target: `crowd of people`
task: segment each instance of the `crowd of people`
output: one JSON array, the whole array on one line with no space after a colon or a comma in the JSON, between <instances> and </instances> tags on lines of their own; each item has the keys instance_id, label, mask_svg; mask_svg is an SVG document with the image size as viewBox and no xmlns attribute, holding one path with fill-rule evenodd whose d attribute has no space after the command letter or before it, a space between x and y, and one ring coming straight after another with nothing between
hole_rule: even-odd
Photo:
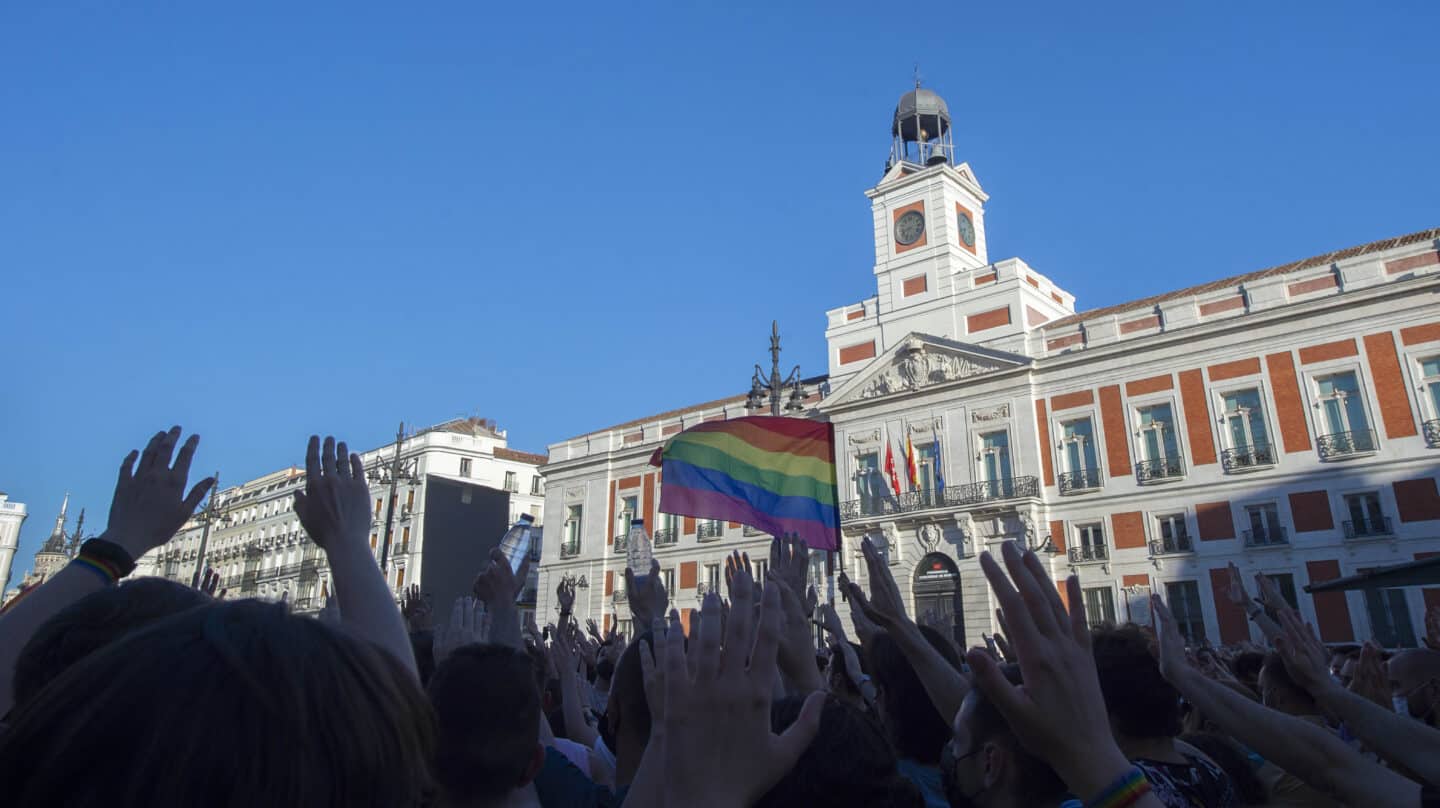
<instances>
[{"instance_id":1,"label":"crowd of people","mask_svg":"<svg viewBox=\"0 0 1440 808\"><path fill-rule=\"evenodd\" d=\"M10 804L27 806L288 805L403 806L954 806L1426 806L1440 803L1440 616L1427 620L1427 647L1388 654L1375 646L1327 648L1263 576L1254 600L1233 568L1230 591L1269 641L1264 647L1187 647L1169 609L1154 597L1150 625L1087 626L1075 576L1058 590L1039 557L1013 542L980 557L1002 630L982 647L960 649L947 634L910 617L885 559L866 541L866 586L841 578L853 639L836 610L806 586L807 549L797 541L777 537L762 581L743 553L726 560L724 593L710 592L688 621L672 608L657 569L625 572L636 637L575 619L573 588L560 584L557 614L523 624L514 602L525 577L497 550L477 576L473 594L437 616L414 588L398 606L369 549L370 496L360 460L341 442L311 438L295 510L307 534L328 556L335 596L318 620L290 613L286 604L232 599L160 579L124 580L141 554L171 538L215 483L186 486L198 440L176 427L124 459L105 533L85 543L75 560L0 614L0 779ZM829 640L817 654L816 624Z\"/></svg>"}]
</instances>

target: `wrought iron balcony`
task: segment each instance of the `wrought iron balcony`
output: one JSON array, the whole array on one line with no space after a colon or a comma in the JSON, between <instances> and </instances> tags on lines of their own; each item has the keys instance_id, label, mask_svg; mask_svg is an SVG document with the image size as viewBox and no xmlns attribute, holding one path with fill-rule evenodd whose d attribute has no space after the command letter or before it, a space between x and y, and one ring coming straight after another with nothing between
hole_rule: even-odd
<instances>
[{"instance_id":1,"label":"wrought iron balcony","mask_svg":"<svg viewBox=\"0 0 1440 808\"><path fill-rule=\"evenodd\" d=\"M1350 539L1361 538L1386 537L1394 535L1392 520L1388 517L1381 517L1362 520L1347 520L1342 523L1345 538Z\"/></svg>"},{"instance_id":2,"label":"wrought iron balcony","mask_svg":"<svg viewBox=\"0 0 1440 808\"><path fill-rule=\"evenodd\" d=\"M1067 494L1098 489L1101 487L1099 468L1086 468L1081 470L1060 473L1057 478L1060 494Z\"/></svg>"},{"instance_id":3,"label":"wrought iron balcony","mask_svg":"<svg viewBox=\"0 0 1440 808\"><path fill-rule=\"evenodd\" d=\"M706 581L703 581L697 584L696 591L696 599L702 601L706 595L712 592L719 595L719 587Z\"/></svg>"},{"instance_id":4,"label":"wrought iron balcony","mask_svg":"<svg viewBox=\"0 0 1440 808\"><path fill-rule=\"evenodd\" d=\"M1223 468L1227 473L1271 466L1275 464L1274 452L1271 446L1267 444L1252 445L1223 450L1221 458Z\"/></svg>"},{"instance_id":5,"label":"wrought iron balcony","mask_svg":"<svg viewBox=\"0 0 1440 808\"><path fill-rule=\"evenodd\" d=\"M1149 541L1149 551L1152 556L1168 555L1189 553L1193 552L1193 545L1187 533L1181 533L1172 537L1153 540Z\"/></svg>"},{"instance_id":6,"label":"wrought iron balcony","mask_svg":"<svg viewBox=\"0 0 1440 808\"><path fill-rule=\"evenodd\" d=\"M567 542L560 545L560 558L572 558L580 555L580 547L579 542Z\"/></svg>"},{"instance_id":7,"label":"wrought iron balcony","mask_svg":"<svg viewBox=\"0 0 1440 808\"><path fill-rule=\"evenodd\" d=\"M612 544L613 551L619 553L625 553L628 546L628 533L623 533L614 537Z\"/></svg>"},{"instance_id":8,"label":"wrought iron balcony","mask_svg":"<svg viewBox=\"0 0 1440 808\"><path fill-rule=\"evenodd\" d=\"M1373 430L1364 429L1319 436L1317 440L1317 447L1321 460L1330 460L1360 454L1374 452L1376 448L1375 434Z\"/></svg>"},{"instance_id":9,"label":"wrought iron balcony","mask_svg":"<svg viewBox=\"0 0 1440 808\"><path fill-rule=\"evenodd\" d=\"M1067 553L1070 564L1093 563L1104 562L1108 560L1108 548L1103 544L1081 544L1081 545L1068 548Z\"/></svg>"},{"instance_id":10,"label":"wrought iron balcony","mask_svg":"<svg viewBox=\"0 0 1440 808\"><path fill-rule=\"evenodd\" d=\"M652 538L653 546L657 547L674 545L678 543L678 531L674 528L661 528L656 530Z\"/></svg>"},{"instance_id":11,"label":"wrought iron balcony","mask_svg":"<svg viewBox=\"0 0 1440 808\"><path fill-rule=\"evenodd\" d=\"M1429 420L1424 421L1422 425L1423 432L1427 445L1432 448L1440 448L1440 419Z\"/></svg>"},{"instance_id":12,"label":"wrought iron balcony","mask_svg":"<svg viewBox=\"0 0 1440 808\"><path fill-rule=\"evenodd\" d=\"M724 523L719 521L709 521L705 522L701 522L698 527L698 541L704 541L718 539L723 535L724 527Z\"/></svg>"},{"instance_id":13,"label":"wrought iron balcony","mask_svg":"<svg viewBox=\"0 0 1440 808\"><path fill-rule=\"evenodd\" d=\"M625 589L617 588L612 593L613 602L618 603L624 603L628 601L628 593Z\"/></svg>"},{"instance_id":14,"label":"wrought iron balcony","mask_svg":"<svg viewBox=\"0 0 1440 808\"><path fill-rule=\"evenodd\" d=\"M840 513L843 522L862 518L923 511L933 509L965 509L1008 500L1039 496L1039 480L1033 476L1022 476L949 486L937 490L906 492L897 497L871 497L841 502Z\"/></svg>"},{"instance_id":15,"label":"wrought iron balcony","mask_svg":"<svg viewBox=\"0 0 1440 808\"><path fill-rule=\"evenodd\" d=\"M1135 465L1136 482L1142 484L1180 478L1184 473L1183 463L1179 457L1167 457L1163 459L1141 461Z\"/></svg>"},{"instance_id":16,"label":"wrought iron balcony","mask_svg":"<svg viewBox=\"0 0 1440 808\"><path fill-rule=\"evenodd\" d=\"M1244 544L1249 547L1268 547L1288 544L1287 530L1280 526L1272 526L1267 528L1255 528L1243 531Z\"/></svg>"}]
</instances>

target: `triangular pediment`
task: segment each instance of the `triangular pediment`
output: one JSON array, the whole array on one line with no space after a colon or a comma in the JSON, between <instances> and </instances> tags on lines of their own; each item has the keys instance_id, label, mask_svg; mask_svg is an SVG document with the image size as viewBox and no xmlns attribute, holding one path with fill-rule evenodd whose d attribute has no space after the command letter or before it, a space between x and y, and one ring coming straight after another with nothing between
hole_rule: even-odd
<instances>
[{"instance_id":1,"label":"triangular pediment","mask_svg":"<svg viewBox=\"0 0 1440 808\"><path fill-rule=\"evenodd\" d=\"M912 332L836 389L821 405L822 409L860 401L911 393L971 378L1027 366L1031 360L1025 356L960 342L941 337Z\"/></svg>"}]
</instances>

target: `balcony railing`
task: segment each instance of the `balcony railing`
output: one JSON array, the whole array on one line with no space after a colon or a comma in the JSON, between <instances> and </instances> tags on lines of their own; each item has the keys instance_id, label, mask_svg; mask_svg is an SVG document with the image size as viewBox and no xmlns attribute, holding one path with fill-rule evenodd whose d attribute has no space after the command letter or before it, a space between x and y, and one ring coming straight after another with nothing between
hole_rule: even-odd
<instances>
[{"instance_id":1,"label":"balcony railing","mask_svg":"<svg viewBox=\"0 0 1440 808\"><path fill-rule=\"evenodd\" d=\"M1081 545L1068 548L1067 554L1071 564L1104 562L1108 560L1108 548L1103 544L1081 544Z\"/></svg>"},{"instance_id":2,"label":"balcony railing","mask_svg":"<svg viewBox=\"0 0 1440 808\"><path fill-rule=\"evenodd\" d=\"M561 558L571 558L580 555L580 546L578 542L569 542L567 543L562 543L560 547L560 554Z\"/></svg>"},{"instance_id":3,"label":"balcony railing","mask_svg":"<svg viewBox=\"0 0 1440 808\"><path fill-rule=\"evenodd\" d=\"M1394 535L1392 521L1389 517L1381 517L1362 520L1347 520L1342 523L1345 539L1380 537L1386 537Z\"/></svg>"},{"instance_id":4,"label":"balcony railing","mask_svg":"<svg viewBox=\"0 0 1440 808\"><path fill-rule=\"evenodd\" d=\"M1099 468L1087 468L1074 471L1060 473L1057 478L1059 491L1062 495L1097 489L1101 487Z\"/></svg>"},{"instance_id":5,"label":"balcony railing","mask_svg":"<svg viewBox=\"0 0 1440 808\"><path fill-rule=\"evenodd\" d=\"M612 543L613 551L619 553L625 553L628 546L628 534L620 534L615 536Z\"/></svg>"},{"instance_id":6,"label":"balcony railing","mask_svg":"<svg viewBox=\"0 0 1440 808\"><path fill-rule=\"evenodd\" d=\"M1285 527L1275 526L1264 528L1255 528L1243 531L1244 544L1249 547L1264 547L1288 544L1287 533Z\"/></svg>"},{"instance_id":7,"label":"balcony railing","mask_svg":"<svg viewBox=\"0 0 1440 808\"><path fill-rule=\"evenodd\" d=\"M623 603L628 601L628 593L626 590L617 588L613 591L612 596L614 603Z\"/></svg>"},{"instance_id":8,"label":"balcony railing","mask_svg":"<svg viewBox=\"0 0 1440 808\"><path fill-rule=\"evenodd\" d=\"M1149 549L1152 556L1180 554L1193 552L1193 546L1190 537L1185 532L1174 536L1149 541Z\"/></svg>"},{"instance_id":9,"label":"balcony railing","mask_svg":"<svg viewBox=\"0 0 1440 808\"><path fill-rule=\"evenodd\" d=\"M1141 461L1135 465L1136 482L1141 484L1179 478L1184 474L1183 462L1177 457L1167 457L1163 459Z\"/></svg>"},{"instance_id":10,"label":"balcony railing","mask_svg":"<svg viewBox=\"0 0 1440 808\"><path fill-rule=\"evenodd\" d=\"M703 600L706 595L712 592L719 594L719 587L707 581L703 581L697 584L696 591L697 600Z\"/></svg>"},{"instance_id":11,"label":"balcony railing","mask_svg":"<svg viewBox=\"0 0 1440 808\"><path fill-rule=\"evenodd\" d=\"M1422 425L1423 432L1427 445L1432 448L1440 448L1440 419L1429 420L1424 421Z\"/></svg>"},{"instance_id":12,"label":"balcony railing","mask_svg":"<svg viewBox=\"0 0 1440 808\"><path fill-rule=\"evenodd\" d=\"M678 543L678 531L674 528L663 528L656 530L652 538L653 546L657 547L674 545Z\"/></svg>"},{"instance_id":13,"label":"balcony railing","mask_svg":"<svg viewBox=\"0 0 1440 808\"><path fill-rule=\"evenodd\" d=\"M852 500L841 503L840 511L842 522L870 516L880 516L921 511L940 508L959 509L1014 499L1039 496L1039 482L1035 476L1021 476L945 487L939 490L906 492L898 497L874 497Z\"/></svg>"},{"instance_id":14,"label":"balcony railing","mask_svg":"<svg viewBox=\"0 0 1440 808\"><path fill-rule=\"evenodd\" d=\"M701 522L698 527L698 541L704 541L718 539L723 535L724 527L724 523L717 521Z\"/></svg>"},{"instance_id":15,"label":"balcony railing","mask_svg":"<svg viewBox=\"0 0 1440 808\"><path fill-rule=\"evenodd\" d=\"M1238 447L1224 450L1221 457L1223 469L1227 472L1232 472L1271 466L1275 464L1273 448L1267 444Z\"/></svg>"},{"instance_id":16,"label":"balcony railing","mask_svg":"<svg viewBox=\"0 0 1440 808\"><path fill-rule=\"evenodd\" d=\"M1317 440L1317 447L1321 460L1330 460L1360 454L1374 452L1376 448L1375 432L1367 429L1319 436Z\"/></svg>"}]
</instances>

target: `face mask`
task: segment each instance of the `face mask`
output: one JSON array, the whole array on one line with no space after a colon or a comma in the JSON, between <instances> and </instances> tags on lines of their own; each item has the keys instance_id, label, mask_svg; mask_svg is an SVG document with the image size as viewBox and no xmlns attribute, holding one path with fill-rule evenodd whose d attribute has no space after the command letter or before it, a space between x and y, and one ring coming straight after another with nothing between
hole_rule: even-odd
<instances>
[{"instance_id":1,"label":"face mask","mask_svg":"<svg viewBox=\"0 0 1440 808\"><path fill-rule=\"evenodd\" d=\"M1392 696L1392 705L1395 713L1405 717L1411 717L1409 709L1408 697L1403 695Z\"/></svg>"},{"instance_id":2,"label":"face mask","mask_svg":"<svg viewBox=\"0 0 1440 808\"><path fill-rule=\"evenodd\" d=\"M977 808L976 798L984 792L983 788L973 794L964 793L954 774L958 762L975 754L977 750L973 750L965 755L957 757L953 754L952 744L947 743L943 749L940 764L940 768L942 789L951 808Z\"/></svg>"}]
</instances>

